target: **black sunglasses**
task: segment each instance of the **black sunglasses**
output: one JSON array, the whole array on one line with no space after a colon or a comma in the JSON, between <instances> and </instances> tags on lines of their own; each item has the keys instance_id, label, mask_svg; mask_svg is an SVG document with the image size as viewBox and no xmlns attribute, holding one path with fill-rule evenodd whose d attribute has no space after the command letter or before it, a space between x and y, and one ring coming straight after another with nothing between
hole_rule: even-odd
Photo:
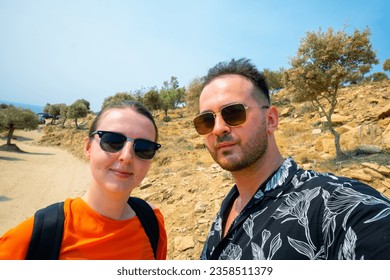
<instances>
[{"instance_id":1,"label":"black sunglasses","mask_svg":"<svg viewBox=\"0 0 390 280\"><path fill-rule=\"evenodd\" d=\"M101 149L107 152L111 153L115 153L120 151L124 146L126 141L130 141L133 142L133 147L135 154L138 158L148 160L153 158L156 152L161 146L161 145L155 142L149 140L143 139L137 139L129 138L119 133L107 131L94 131L90 134L90 138L91 137L96 134L100 137L100 145Z\"/></svg>"},{"instance_id":2,"label":"black sunglasses","mask_svg":"<svg viewBox=\"0 0 390 280\"><path fill-rule=\"evenodd\" d=\"M250 108L241 103L235 103L222 107L221 111L216 113L212 112L206 112L199 115L195 117L193 121L195 128L200 135L205 135L210 133L213 131L215 123L215 119L217 115L221 115L227 125L231 127L238 126L246 122L246 110ZM270 106L262 106L261 109L268 109Z\"/></svg>"}]
</instances>

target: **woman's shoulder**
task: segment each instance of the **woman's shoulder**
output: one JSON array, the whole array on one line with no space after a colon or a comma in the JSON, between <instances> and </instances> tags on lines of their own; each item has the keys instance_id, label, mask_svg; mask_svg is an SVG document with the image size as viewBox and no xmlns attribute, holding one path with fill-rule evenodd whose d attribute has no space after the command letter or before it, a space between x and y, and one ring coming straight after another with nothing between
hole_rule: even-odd
<instances>
[{"instance_id":1,"label":"woman's shoulder","mask_svg":"<svg viewBox=\"0 0 390 280\"><path fill-rule=\"evenodd\" d=\"M34 222L34 217L32 216L19 224L15 227L8 230L4 235L0 237L0 259L8 260L15 259L25 259L29 243L30 243Z\"/></svg>"}]
</instances>

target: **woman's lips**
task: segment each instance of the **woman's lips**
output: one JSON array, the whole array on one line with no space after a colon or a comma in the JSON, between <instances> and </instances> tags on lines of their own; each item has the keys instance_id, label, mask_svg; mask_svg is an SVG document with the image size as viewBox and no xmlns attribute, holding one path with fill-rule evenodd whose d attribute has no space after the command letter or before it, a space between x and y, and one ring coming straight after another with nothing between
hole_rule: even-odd
<instances>
[{"instance_id":1,"label":"woman's lips","mask_svg":"<svg viewBox=\"0 0 390 280\"><path fill-rule=\"evenodd\" d=\"M126 178L130 177L132 173L130 171L124 170L115 169L111 169L114 173L117 176L122 178Z\"/></svg>"}]
</instances>

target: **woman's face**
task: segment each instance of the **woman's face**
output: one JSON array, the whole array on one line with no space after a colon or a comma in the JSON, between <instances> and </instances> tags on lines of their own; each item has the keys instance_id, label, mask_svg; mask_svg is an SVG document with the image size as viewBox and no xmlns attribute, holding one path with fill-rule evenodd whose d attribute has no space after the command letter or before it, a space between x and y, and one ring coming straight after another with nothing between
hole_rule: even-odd
<instances>
[{"instance_id":1,"label":"woman's face","mask_svg":"<svg viewBox=\"0 0 390 280\"><path fill-rule=\"evenodd\" d=\"M133 148L133 142L127 140L122 149L115 153L106 152L100 148L100 139L98 135L94 135L91 139L86 140L85 149L85 154L90 163L90 168L92 176L92 181L91 186L97 188L103 194L124 194L129 195L133 189L141 183L150 168L151 160L138 159L135 154ZM129 138L135 139L140 138L155 141L155 129L151 121L146 117L138 113L132 108L119 108L114 109L110 109L103 114L97 126L96 130L115 132L120 133Z\"/></svg>"}]
</instances>

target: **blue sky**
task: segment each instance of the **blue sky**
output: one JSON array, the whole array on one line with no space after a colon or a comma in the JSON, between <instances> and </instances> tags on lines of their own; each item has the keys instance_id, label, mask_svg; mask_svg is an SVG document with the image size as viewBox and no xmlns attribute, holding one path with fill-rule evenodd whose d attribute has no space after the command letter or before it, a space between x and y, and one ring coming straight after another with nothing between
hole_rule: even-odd
<instances>
[{"instance_id":1,"label":"blue sky","mask_svg":"<svg viewBox=\"0 0 390 280\"><path fill-rule=\"evenodd\" d=\"M371 42L381 64L374 67L374 72L383 71L382 64L390 55L390 1L384 0L363 1L359 0L320 0L273 1L253 0L200 0L196 1L170 0L161 1L157 0L142 1L128 0L52 0L0 0L0 100L4 100L39 105L62 103L69 105L78 99L87 99L91 104L91 109L98 111L104 99L118 92L127 92L155 86L159 88L173 76L177 77L181 86L187 86L190 81L205 74L210 67L221 61L244 57L251 59L259 69L277 70L282 67L288 68L290 58L295 56L301 39L309 32L333 28L336 32L345 28L349 34L356 29L363 30L367 27L372 31Z\"/></svg>"}]
</instances>

